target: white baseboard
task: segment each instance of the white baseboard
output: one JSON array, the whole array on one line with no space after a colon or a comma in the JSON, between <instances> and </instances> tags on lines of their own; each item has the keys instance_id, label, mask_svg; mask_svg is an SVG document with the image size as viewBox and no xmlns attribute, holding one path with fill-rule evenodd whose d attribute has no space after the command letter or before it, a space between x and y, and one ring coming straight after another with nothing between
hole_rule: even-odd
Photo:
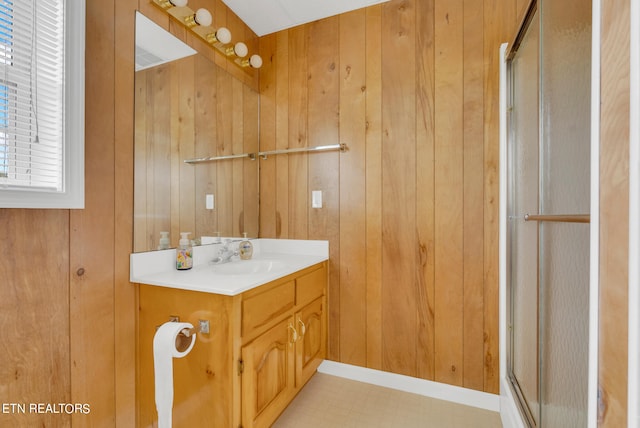
<instances>
[{"instance_id":1,"label":"white baseboard","mask_svg":"<svg viewBox=\"0 0 640 428\"><path fill-rule=\"evenodd\" d=\"M398 390L475 407L497 412L500 412L500 396L488 393L407 376L325 360L318 368L318 372Z\"/></svg>"}]
</instances>

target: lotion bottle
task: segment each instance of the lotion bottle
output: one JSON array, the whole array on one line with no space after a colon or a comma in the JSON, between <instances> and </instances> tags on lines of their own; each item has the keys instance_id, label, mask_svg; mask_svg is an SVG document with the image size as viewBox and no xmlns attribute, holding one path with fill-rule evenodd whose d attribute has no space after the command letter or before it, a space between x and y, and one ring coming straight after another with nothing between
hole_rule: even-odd
<instances>
[{"instance_id":1,"label":"lotion bottle","mask_svg":"<svg viewBox=\"0 0 640 428\"><path fill-rule=\"evenodd\" d=\"M240 242L239 247L239 255L241 260L248 260L252 258L253 252L253 245L247 238L247 234L245 231L243 234L244 240Z\"/></svg>"},{"instance_id":2,"label":"lotion bottle","mask_svg":"<svg viewBox=\"0 0 640 428\"><path fill-rule=\"evenodd\" d=\"M181 238L179 241L179 246L176 251L176 270L186 270L191 269L193 265L192 250L191 244L188 238L189 232L180 232Z\"/></svg>"}]
</instances>

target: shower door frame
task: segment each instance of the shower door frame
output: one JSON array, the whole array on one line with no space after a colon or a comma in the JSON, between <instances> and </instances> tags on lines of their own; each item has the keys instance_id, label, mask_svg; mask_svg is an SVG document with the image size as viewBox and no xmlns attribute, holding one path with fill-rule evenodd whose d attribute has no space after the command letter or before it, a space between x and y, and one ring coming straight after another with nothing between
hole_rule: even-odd
<instances>
[{"instance_id":1,"label":"shower door frame","mask_svg":"<svg viewBox=\"0 0 640 428\"><path fill-rule=\"evenodd\" d=\"M511 107L513 103L513 77L512 62L538 11L538 0L531 0L526 13L515 38L508 48L505 60L506 96L505 100L508 111L503 119L506 124L505 158L503 160L506 164L506 173L504 177L506 190L505 198L506 222L505 239L506 251L505 255L506 259L506 321L507 325L506 344L507 349L505 353L506 361L504 376L513 395L515 404L523 423L529 427L536 427L535 417L529 406L528 401L517 379L513 373L513 365L514 351L513 347L512 296L511 288L512 276L511 238L512 228L507 219L511 211L514 173L512 171L513 166L511 148L513 137L513 130L511 124ZM536 355L537 379L536 391L537 395L537 402L540 392L539 365L539 345L535 351ZM539 317L536 322L536 343L539 343ZM536 234L539 242L539 230ZM535 260L537 264L539 269L539 260Z\"/></svg>"},{"instance_id":2,"label":"shower door frame","mask_svg":"<svg viewBox=\"0 0 640 428\"><path fill-rule=\"evenodd\" d=\"M500 289L501 393L501 415L505 426L524 426L530 424L530 412L521 406L522 393L512 381L510 374L511 343L509 323L511 299L508 284L511 273L508 243L508 213L509 207L507 201L509 173L507 148L510 140L508 122L508 98L511 94L510 81L510 64L538 7L538 0L530 0L528 8L512 42L503 44L500 51L501 68L500 73L500 184ZM590 174L590 253L589 282L588 385L587 428L598 428L598 370L599 288L599 208L600 176L599 172L600 152L600 58L601 0L592 0L591 86L591 129L590 146L591 155ZM636 21L640 22L640 11L637 11ZM637 79L640 83L640 71Z\"/></svg>"}]
</instances>

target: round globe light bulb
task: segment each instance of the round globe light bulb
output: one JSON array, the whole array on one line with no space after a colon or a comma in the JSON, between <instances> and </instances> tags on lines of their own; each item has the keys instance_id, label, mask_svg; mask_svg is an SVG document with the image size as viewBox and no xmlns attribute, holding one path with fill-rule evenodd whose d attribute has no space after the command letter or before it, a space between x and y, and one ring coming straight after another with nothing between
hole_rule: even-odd
<instances>
[{"instance_id":1,"label":"round globe light bulb","mask_svg":"<svg viewBox=\"0 0 640 428\"><path fill-rule=\"evenodd\" d=\"M218 41L223 44L227 44L231 42L232 37L231 33L228 29L224 27L220 27L216 32L215 34Z\"/></svg>"},{"instance_id":2,"label":"round globe light bulb","mask_svg":"<svg viewBox=\"0 0 640 428\"><path fill-rule=\"evenodd\" d=\"M195 16L195 20L199 25L204 26L210 26L212 23L212 17L211 13L207 10L203 8L201 8L196 11Z\"/></svg>"},{"instance_id":3,"label":"round globe light bulb","mask_svg":"<svg viewBox=\"0 0 640 428\"><path fill-rule=\"evenodd\" d=\"M257 69L261 67L263 63L262 59L259 55L255 54L250 57L249 62L250 66Z\"/></svg>"},{"instance_id":4,"label":"round globe light bulb","mask_svg":"<svg viewBox=\"0 0 640 428\"><path fill-rule=\"evenodd\" d=\"M183 7L187 5L188 4L188 0L170 0L170 3L177 7Z\"/></svg>"},{"instance_id":5,"label":"round globe light bulb","mask_svg":"<svg viewBox=\"0 0 640 428\"><path fill-rule=\"evenodd\" d=\"M237 42L234 47L234 51L236 55L237 56L241 58L246 56L248 54L248 50L247 45L241 42Z\"/></svg>"}]
</instances>

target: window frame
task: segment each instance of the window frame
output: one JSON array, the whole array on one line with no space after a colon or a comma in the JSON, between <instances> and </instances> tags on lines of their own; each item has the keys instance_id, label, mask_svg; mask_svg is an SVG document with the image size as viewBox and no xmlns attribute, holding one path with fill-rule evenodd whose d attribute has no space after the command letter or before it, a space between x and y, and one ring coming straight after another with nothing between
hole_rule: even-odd
<instances>
[{"instance_id":1,"label":"window frame","mask_svg":"<svg viewBox=\"0 0 640 428\"><path fill-rule=\"evenodd\" d=\"M85 86L85 0L65 0L65 10L64 14L65 24L65 63L64 92L65 106L63 114L64 122L63 178L64 188L59 192L53 192L40 189L0 189L0 208L41 208L80 209L84 208L84 168Z\"/></svg>"}]
</instances>

